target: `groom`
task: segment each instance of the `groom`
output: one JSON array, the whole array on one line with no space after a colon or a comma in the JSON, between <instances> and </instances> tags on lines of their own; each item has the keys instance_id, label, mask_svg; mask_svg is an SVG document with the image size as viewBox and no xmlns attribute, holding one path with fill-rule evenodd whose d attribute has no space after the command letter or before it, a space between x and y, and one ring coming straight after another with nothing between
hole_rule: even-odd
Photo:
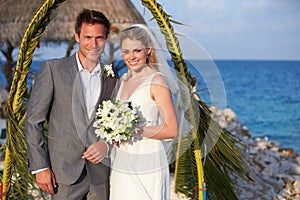
<instances>
[{"instance_id":1,"label":"groom","mask_svg":"<svg viewBox=\"0 0 300 200\"><path fill-rule=\"evenodd\" d=\"M50 194L52 200L98 199L103 200L108 199L109 193L109 185L108 181L109 171L109 161L107 157L108 145L95 136L93 125L95 112L100 102L111 98L112 92L118 78L110 76L104 77L105 75L102 63L100 65L99 58L103 51L109 32L110 25L108 19L100 12L92 10L84 9L77 16L75 27L75 38L79 45L79 50L71 57L64 58L47 61L42 64L38 75L35 80L31 96L27 110L27 115L25 123L25 133L28 150L29 166L29 170L36 175L36 181L39 187L44 191ZM48 135L44 137L45 123L47 122Z\"/></svg>"}]
</instances>

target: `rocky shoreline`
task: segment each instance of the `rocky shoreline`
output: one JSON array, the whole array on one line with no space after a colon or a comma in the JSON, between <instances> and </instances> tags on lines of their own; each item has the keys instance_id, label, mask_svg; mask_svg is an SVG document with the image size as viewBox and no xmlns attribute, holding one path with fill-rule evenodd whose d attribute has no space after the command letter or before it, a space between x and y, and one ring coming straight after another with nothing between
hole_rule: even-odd
<instances>
[{"instance_id":1,"label":"rocky shoreline","mask_svg":"<svg viewBox=\"0 0 300 200\"><path fill-rule=\"evenodd\" d=\"M245 143L244 155L249 168L251 177L253 178L253 182L247 183L241 180L236 180L236 190L239 198L244 200L262 199L269 200L273 199L284 200L296 200L300 199L300 159L296 153L290 148L284 149L280 148L280 144L278 142L270 141L267 137L263 138L253 138L251 134L231 109L219 110L213 107L213 118L234 135Z\"/></svg>"},{"instance_id":2,"label":"rocky shoreline","mask_svg":"<svg viewBox=\"0 0 300 200\"><path fill-rule=\"evenodd\" d=\"M300 159L296 153L290 148L283 149L278 142L270 141L267 137L263 138L253 138L249 130L242 123L231 109L219 110L215 108L212 108L212 118L216 120L221 125L242 141L245 145L243 153L252 178L254 182L246 182L240 179L233 179L237 188L235 188L239 199L244 200L300 200ZM186 199L182 195L178 195L171 192L171 200Z\"/></svg>"}]
</instances>

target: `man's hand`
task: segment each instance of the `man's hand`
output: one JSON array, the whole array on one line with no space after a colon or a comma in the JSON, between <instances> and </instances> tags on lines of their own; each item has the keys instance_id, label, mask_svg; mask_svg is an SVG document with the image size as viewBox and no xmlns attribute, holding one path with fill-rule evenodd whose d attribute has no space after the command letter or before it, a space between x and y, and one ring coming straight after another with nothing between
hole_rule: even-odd
<instances>
[{"instance_id":1,"label":"man's hand","mask_svg":"<svg viewBox=\"0 0 300 200\"><path fill-rule=\"evenodd\" d=\"M98 164L99 163L104 159L107 154L108 149L106 144L104 142L100 141L89 146L87 150L84 153L82 157L83 158L88 160L94 164Z\"/></svg>"},{"instance_id":2,"label":"man's hand","mask_svg":"<svg viewBox=\"0 0 300 200\"><path fill-rule=\"evenodd\" d=\"M40 172L36 173L36 182L40 189L47 193L51 194L55 194L54 189L55 188L57 187L55 177L53 172L49 169L46 169Z\"/></svg>"}]
</instances>

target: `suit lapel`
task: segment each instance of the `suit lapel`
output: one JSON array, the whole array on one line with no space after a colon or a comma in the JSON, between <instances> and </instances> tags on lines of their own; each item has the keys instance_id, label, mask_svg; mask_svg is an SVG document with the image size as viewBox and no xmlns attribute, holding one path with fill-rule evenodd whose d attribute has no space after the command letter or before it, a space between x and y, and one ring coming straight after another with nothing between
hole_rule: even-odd
<instances>
[{"instance_id":1,"label":"suit lapel","mask_svg":"<svg viewBox=\"0 0 300 200\"><path fill-rule=\"evenodd\" d=\"M80 75L78 69L77 63L75 55L74 54L74 58L73 55L70 59L70 69L72 76L72 77L74 81L73 91L73 95L75 94L79 99L80 105L85 111L85 116L87 120L87 111L84 98L82 82L81 81Z\"/></svg>"},{"instance_id":2,"label":"suit lapel","mask_svg":"<svg viewBox=\"0 0 300 200\"><path fill-rule=\"evenodd\" d=\"M70 57L69 61L69 65L70 75L73 80L72 102L72 109L73 117L77 132L77 134L84 145L87 145L86 136L88 122L87 109L85 103L83 92L83 89L80 76L79 73L76 58L76 56L74 55Z\"/></svg>"}]
</instances>

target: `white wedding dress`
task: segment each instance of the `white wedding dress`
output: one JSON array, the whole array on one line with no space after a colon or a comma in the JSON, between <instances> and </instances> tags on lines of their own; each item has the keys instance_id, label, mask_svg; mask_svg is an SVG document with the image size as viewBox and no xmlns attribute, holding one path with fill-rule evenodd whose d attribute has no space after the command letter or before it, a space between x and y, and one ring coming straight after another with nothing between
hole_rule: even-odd
<instances>
[{"instance_id":1,"label":"white wedding dress","mask_svg":"<svg viewBox=\"0 0 300 200\"><path fill-rule=\"evenodd\" d=\"M158 140L145 138L141 139L136 139L133 141L121 143L120 148L114 147L111 154L112 160L110 182L110 200L169 200L169 171L167 158L162 140ZM158 109L156 103L152 99L150 95L150 88L151 82L154 76L160 72L156 72L145 79L143 83L135 89L127 101L129 101L138 106L142 114L141 124L148 126L152 126L161 124ZM123 90L123 79L117 94L117 99L120 99L121 90Z\"/></svg>"}]
</instances>

